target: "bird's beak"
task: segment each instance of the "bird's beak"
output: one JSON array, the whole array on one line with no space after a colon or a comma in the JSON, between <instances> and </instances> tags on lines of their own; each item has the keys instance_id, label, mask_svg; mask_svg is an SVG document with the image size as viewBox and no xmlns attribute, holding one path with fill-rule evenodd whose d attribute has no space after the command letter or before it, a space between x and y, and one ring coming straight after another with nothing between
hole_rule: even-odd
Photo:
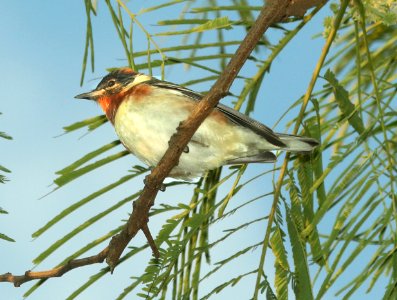
<instances>
[{"instance_id":1,"label":"bird's beak","mask_svg":"<svg viewBox=\"0 0 397 300\"><path fill-rule=\"evenodd\" d=\"M79 99L95 100L101 95L101 91L93 90L93 91L85 93L80 94L75 96L74 98Z\"/></svg>"}]
</instances>

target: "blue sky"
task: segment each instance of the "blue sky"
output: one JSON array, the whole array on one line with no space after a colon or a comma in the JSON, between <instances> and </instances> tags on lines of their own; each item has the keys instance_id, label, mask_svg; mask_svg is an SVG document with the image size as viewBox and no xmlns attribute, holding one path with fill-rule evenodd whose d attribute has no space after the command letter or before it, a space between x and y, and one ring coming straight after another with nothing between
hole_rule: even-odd
<instances>
[{"instance_id":1,"label":"blue sky","mask_svg":"<svg viewBox=\"0 0 397 300\"><path fill-rule=\"evenodd\" d=\"M50 230L42 237L32 241L31 234L64 208L106 184L117 180L139 161L129 155L113 164L72 183L42 199L38 199L53 189L54 172L68 165L86 153L117 138L109 123L83 138L84 131L53 138L63 133L62 126L100 114L99 107L91 102L74 100L74 95L92 88L109 67L125 66L124 53L104 3L99 3L98 17L93 18L95 50L95 73L87 72L84 87L79 86L85 38L86 15L83 1L47 1L6 1L0 13L0 34L3 43L0 48L1 78L0 87L3 93L0 103L0 129L14 137L12 141L0 140L0 163L13 171L7 184L0 186L0 205L11 214L0 217L0 231L16 239L16 243L1 242L1 252L0 273L9 272L19 274L33 267L32 260L54 241L108 206L108 202L128 196L142 187L141 177L122 189L107 194L97 202L89 204ZM321 28L323 14L301 32L298 39L289 45L272 66L270 75L266 77L254 117L271 127L289 105L304 93L319 52L323 44L323 39L311 39ZM149 255L148 250L137 259L123 264L112 276L107 275L77 299L114 299L125 286L129 276L138 274L145 266ZM126 218L130 209L130 204L123 207L77 237L48 258L37 270L50 268L91 239L96 237L121 224L121 220ZM98 271L102 266L94 265L72 271L60 279L52 279L34 293L29 299L64 298L82 284L85 278ZM178 203L181 197L189 195L190 189L176 186L161 194L157 202ZM9 284L0 284L1 295L5 299L20 299L31 283L17 289ZM248 281L243 280L241 284L214 299L225 299L226 295L243 297L252 292ZM185 76L195 76L184 72L182 68L168 68L166 72L167 80L178 83L185 81ZM238 217L251 216L267 209L271 199L267 200L242 212ZM271 189L271 182L262 181L252 185L249 194L253 197L259 194L264 185ZM156 30L152 25L167 9L140 20L150 29ZM244 242L262 239L264 223L255 227L256 236L241 236ZM138 32L135 42L135 50L145 50L147 42ZM255 251L244 263L253 266L257 264L259 251ZM129 6L132 11L138 12L143 2L130 1ZM256 174L263 171L263 166L251 166L248 174ZM161 227L163 219L149 223L155 232ZM235 224L232 217L221 228L231 228ZM140 235L134 241L134 245L141 245L145 240ZM214 251L213 262L223 257L222 253ZM153 6L156 1L146 1L144 5ZM243 72L254 72L255 69L245 68ZM159 38L158 43L167 43L166 39ZM236 246L231 242L225 246L232 248ZM284 132L284 127L280 125L276 129ZM268 265L273 265L269 258Z\"/></svg>"}]
</instances>

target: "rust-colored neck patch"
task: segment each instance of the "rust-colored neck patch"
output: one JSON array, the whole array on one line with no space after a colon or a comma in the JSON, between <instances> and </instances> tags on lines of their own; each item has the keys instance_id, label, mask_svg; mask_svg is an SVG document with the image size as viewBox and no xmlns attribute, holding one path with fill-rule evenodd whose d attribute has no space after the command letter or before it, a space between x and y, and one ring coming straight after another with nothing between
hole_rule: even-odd
<instances>
[{"instance_id":1,"label":"rust-colored neck patch","mask_svg":"<svg viewBox=\"0 0 397 300\"><path fill-rule=\"evenodd\" d=\"M116 94L107 96L100 97L97 101L106 115L109 121L113 124L114 124L115 117L117 110L121 103L124 99L125 93L120 93Z\"/></svg>"}]
</instances>

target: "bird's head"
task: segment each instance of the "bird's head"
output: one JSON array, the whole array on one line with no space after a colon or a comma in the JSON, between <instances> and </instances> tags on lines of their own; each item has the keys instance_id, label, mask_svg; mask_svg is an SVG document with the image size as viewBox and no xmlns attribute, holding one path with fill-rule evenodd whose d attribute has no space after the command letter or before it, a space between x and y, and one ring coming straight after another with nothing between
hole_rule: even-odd
<instances>
[{"instance_id":1,"label":"bird's head","mask_svg":"<svg viewBox=\"0 0 397 300\"><path fill-rule=\"evenodd\" d=\"M111 72L103 78L95 89L89 92L77 95L75 98L80 99L94 100L99 104L110 121L114 123L115 114L119 106L129 92L131 92L135 86L142 82L149 81L152 77L138 73L129 68L122 68Z\"/></svg>"}]
</instances>

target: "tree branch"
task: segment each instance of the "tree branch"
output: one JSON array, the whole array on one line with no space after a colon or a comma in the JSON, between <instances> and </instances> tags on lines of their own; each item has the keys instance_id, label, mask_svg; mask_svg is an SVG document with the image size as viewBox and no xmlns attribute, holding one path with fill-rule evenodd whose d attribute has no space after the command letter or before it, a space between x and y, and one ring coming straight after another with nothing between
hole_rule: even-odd
<instances>
[{"instance_id":1,"label":"tree branch","mask_svg":"<svg viewBox=\"0 0 397 300\"><path fill-rule=\"evenodd\" d=\"M109 248L107 247L96 255L79 259L72 260L64 265L45 271L32 272L31 270L26 271L24 275L12 275L11 273L7 273L0 275L0 282L8 282L13 283L15 287L18 287L24 283L32 280L50 278L55 277L59 277L73 269L84 266L97 263L102 263L107 256Z\"/></svg>"},{"instance_id":2,"label":"tree branch","mask_svg":"<svg viewBox=\"0 0 397 300\"><path fill-rule=\"evenodd\" d=\"M159 163L146 178L144 188L138 200L133 203L133 211L124 229L118 234L113 236L108 246L96 255L84 258L72 260L62 266L46 271L33 272L28 271L23 275L18 276L7 273L0 275L0 282L11 282L17 287L30 280L58 277L71 270L83 266L98 263L102 263L105 259L112 272L119 261L123 251L134 236L142 229L154 254L158 258L159 253L148 227L149 215L149 210L153 206L156 195L163 185L163 181L168 175L172 168L178 164L179 158L190 140L200 125L218 103L220 99L226 96L235 78L249 56L267 29L273 24L295 13L291 7L298 2L308 0L267 0L256 21L241 44L233 57L209 92L196 106L189 117L179 125L176 132L170 139L170 146ZM317 3L317 0L311 0L310 3Z\"/></svg>"}]
</instances>

